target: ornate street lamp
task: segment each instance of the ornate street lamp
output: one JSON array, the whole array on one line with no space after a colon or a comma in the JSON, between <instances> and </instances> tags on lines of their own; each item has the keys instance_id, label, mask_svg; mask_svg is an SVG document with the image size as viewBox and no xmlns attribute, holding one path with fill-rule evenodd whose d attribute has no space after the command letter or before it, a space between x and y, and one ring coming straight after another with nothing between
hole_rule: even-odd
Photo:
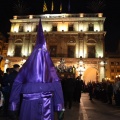
<instances>
[{"instance_id":1,"label":"ornate street lamp","mask_svg":"<svg viewBox=\"0 0 120 120\"><path fill-rule=\"evenodd\" d=\"M77 70L79 73L80 78L85 70L84 62L83 61L82 57L80 57L80 61L79 59L77 66Z\"/></svg>"}]
</instances>

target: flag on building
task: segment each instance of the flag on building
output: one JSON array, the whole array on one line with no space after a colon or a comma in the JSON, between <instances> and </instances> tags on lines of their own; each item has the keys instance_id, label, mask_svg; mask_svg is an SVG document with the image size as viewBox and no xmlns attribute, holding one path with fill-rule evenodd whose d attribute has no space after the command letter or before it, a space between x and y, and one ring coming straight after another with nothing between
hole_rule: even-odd
<instances>
[{"instance_id":1,"label":"flag on building","mask_svg":"<svg viewBox=\"0 0 120 120\"><path fill-rule=\"evenodd\" d=\"M68 12L70 12L70 0L69 0L68 5Z\"/></svg>"},{"instance_id":2,"label":"flag on building","mask_svg":"<svg viewBox=\"0 0 120 120\"><path fill-rule=\"evenodd\" d=\"M62 12L62 3L60 3L60 12Z\"/></svg>"},{"instance_id":3,"label":"flag on building","mask_svg":"<svg viewBox=\"0 0 120 120\"><path fill-rule=\"evenodd\" d=\"M54 5L53 0L52 0L51 11L55 10L54 9Z\"/></svg>"},{"instance_id":4,"label":"flag on building","mask_svg":"<svg viewBox=\"0 0 120 120\"><path fill-rule=\"evenodd\" d=\"M43 12L47 11L47 5L45 1L44 0L43 11Z\"/></svg>"}]
</instances>

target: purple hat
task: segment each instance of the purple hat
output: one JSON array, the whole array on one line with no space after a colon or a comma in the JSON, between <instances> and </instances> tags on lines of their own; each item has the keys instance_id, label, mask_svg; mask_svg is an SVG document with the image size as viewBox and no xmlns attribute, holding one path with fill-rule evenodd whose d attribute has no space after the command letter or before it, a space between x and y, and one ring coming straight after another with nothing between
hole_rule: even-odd
<instances>
[{"instance_id":1,"label":"purple hat","mask_svg":"<svg viewBox=\"0 0 120 120\"><path fill-rule=\"evenodd\" d=\"M46 43L43 31L41 21L41 19L40 19L38 28L37 37L36 43L35 47L38 46L47 50Z\"/></svg>"},{"instance_id":2,"label":"purple hat","mask_svg":"<svg viewBox=\"0 0 120 120\"><path fill-rule=\"evenodd\" d=\"M58 81L60 80L58 76L55 68L50 56L49 52L47 50L46 43L42 27L41 20L40 20L38 28L36 44L33 51L21 69L19 73L20 75L17 77L25 76L21 78L17 78L16 81L25 83L28 82L40 82L44 83L49 82Z\"/></svg>"}]
</instances>

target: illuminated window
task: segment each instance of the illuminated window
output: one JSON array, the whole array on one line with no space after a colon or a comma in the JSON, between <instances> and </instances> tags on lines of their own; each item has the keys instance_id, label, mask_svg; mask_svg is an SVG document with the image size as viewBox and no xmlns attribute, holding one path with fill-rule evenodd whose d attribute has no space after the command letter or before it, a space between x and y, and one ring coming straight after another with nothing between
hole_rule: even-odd
<instances>
[{"instance_id":1,"label":"illuminated window","mask_svg":"<svg viewBox=\"0 0 120 120\"><path fill-rule=\"evenodd\" d=\"M15 52L14 56L19 57L21 56L21 52L22 46L20 45L16 45L15 48Z\"/></svg>"},{"instance_id":2,"label":"illuminated window","mask_svg":"<svg viewBox=\"0 0 120 120\"><path fill-rule=\"evenodd\" d=\"M111 65L114 65L114 62L111 62Z\"/></svg>"},{"instance_id":3,"label":"illuminated window","mask_svg":"<svg viewBox=\"0 0 120 120\"><path fill-rule=\"evenodd\" d=\"M95 45L88 45L87 48L88 58L95 58Z\"/></svg>"},{"instance_id":4,"label":"illuminated window","mask_svg":"<svg viewBox=\"0 0 120 120\"><path fill-rule=\"evenodd\" d=\"M21 24L19 27L19 32L23 32L23 26Z\"/></svg>"},{"instance_id":5,"label":"illuminated window","mask_svg":"<svg viewBox=\"0 0 120 120\"><path fill-rule=\"evenodd\" d=\"M69 31L73 31L74 29L73 30L73 25L69 25L68 30Z\"/></svg>"},{"instance_id":6,"label":"illuminated window","mask_svg":"<svg viewBox=\"0 0 120 120\"><path fill-rule=\"evenodd\" d=\"M112 79L114 79L114 76L111 76Z\"/></svg>"},{"instance_id":7,"label":"illuminated window","mask_svg":"<svg viewBox=\"0 0 120 120\"><path fill-rule=\"evenodd\" d=\"M114 72L114 69L111 69L111 72Z\"/></svg>"},{"instance_id":8,"label":"illuminated window","mask_svg":"<svg viewBox=\"0 0 120 120\"><path fill-rule=\"evenodd\" d=\"M120 72L120 69L117 69L117 72Z\"/></svg>"},{"instance_id":9,"label":"illuminated window","mask_svg":"<svg viewBox=\"0 0 120 120\"><path fill-rule=\"evenodd\" d=\"M94 31L94 25L91 23L90 22L88 29L88 31Z\"/></svg>"},{"instance_id":10,"label":"illuminated window","mask_svg":"<svg viewBox=\"0 0 120 120\"><path fill-rule=\"evenodd\" d=\"M53 26L52 29L52 31L57 31L57 26Z\"/></svg>"},{"instance_id":11,"label":"illuminated window","mask_svg":"<svg viewBox=\"0 0 120 120\"><path fill-rule=\"evenodd\" d=\"M51 46L50 47L50 56L52 57L56 57L57 46L55 45Z\"/></svg>"},{"instance_id":12,"label":"illuminated window","mask_svg":"<svg viewBox=\"0 0 120 120\"><path fill-rule=\"evenodd\" d=\"M69 46L68 47L68 57L70 58L74 58L75 50L75 46L71 46L73 45Z\"/></svg>"},{"instance_id":13,"label":"illuminated window","mask_svg":"<svg viewBox=\"0 0 120 120\"><path fill-rule=\"evenodd\" d=\"M37 24L34 30L34 32L37 32L38 30L38 26Z\"/></svg>"}]
</instances>

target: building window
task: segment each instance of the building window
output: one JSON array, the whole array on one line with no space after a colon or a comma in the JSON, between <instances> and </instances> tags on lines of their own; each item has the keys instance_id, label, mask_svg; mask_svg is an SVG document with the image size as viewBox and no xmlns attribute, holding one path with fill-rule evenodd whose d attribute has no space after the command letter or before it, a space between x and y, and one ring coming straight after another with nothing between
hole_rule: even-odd
<instances>
[{"instance_id":1,"label":"building window","mask_svg":"<svg viewBox=\"0 0 120 120\"><path fill-rule=\"evenodd\" d=\"M55 45L51 46L50 47L50 56L52 57L56 57L57 46Z\"/></svg>"},{"instance_id":2,"label":"building window","mask_svg":"<svg viewBox=\"0 0 120 120\"><path fill-rule=\"evenodd\" d=\"M68 30L69 31L73 31L74 29L73 30L73 25L69 25Z\"/></svg>"},{"instance_id":3,"label":"building window","mask_svg":"<svg viewBox=\"0 0 120 120\"><path fill-rule=\"evenodd\" d=\"M111 65L114 65L114 62L111 62Z\"/></svg>"},{"instance_id":4,"label":"building window","mask_svg":"<svg viewBox=\"0 0 120 120\"><path fill-rule=\"evenodd\" d=\"M37 32L38 30L38 26L37 24L34 30L34 32Z\"/></svg>"},{"instance_id":5,"label":"building window","mask_svg":"<svg viewBox=\"0 0 120 120\"><path fill-rule=\"evenodd\" d=\"M52 29L52 31L57 31L57 26L53 26Z\"/></svg>"},{"instance_id":6,"label":"building window","mask_svg":"<svg viewBox=\"0 0 120 120\"><path fill-rule=\"evenodd\" d=\"M23 32L23 26L21 24L19 27L19 32Z\"/></svg>"},{"instance_id":7,"label":"building window","mask_svg":"<svg viewBox=\"0 0 120 120\"><path fill-rule=\"evenodd\" d=\"M120 69L117 69L117 72L120 72Z\"/></svg>"},{"instance_id":8,"label":"building window","mask_svg":"<svg viewBox=\"0 0 120 120\"><path fill-rule=\"evenodd\" d=\"M16 57L20 57L21 56L21 52L22 46L20 45L16 45L15 48L15 52L14 56Z\"/></svg>"},{"instance_id":9,"label":"building window","mask_svg":"<svg viewBox=\"0 0 120 120\"><path fill-rule=\"evenodd\" d=\"M114 76L111 76L112 79L114 79Z\"/></svg>"},{"instance_id":10,"label":"building window","mask_svg":"<svg viewBox=\"0 0 120 120\"><path fill-rule=\"evenodd\" d=\"M111 69L111 72L114 72L114 69Z\"/></svg>"},{"instance_id":11,"label":"building window","mask_svg":"<svg viewBox=\"0 0 120 120\"><path fill-rule=\"evenodd\" d=\"M119 62L116 62L116 67L118 65L119 67Z\"/></svg>"},{"instance_id":12,"label":"building window","mask_svg":"<svg viewBox=\"0 0 120 120\"><path fill-rule=\"evenodd\" d=\"M94 45L91 45L87 46L88 58L95 58L95 46Z\"/></svg>"},{"instance_id":13,"label":"building window","mask_svg":"<svg viewBox=\"0 0 120 120\"><path fill-rule=\"evenodd\" d=\"M91 23L90 22L88 29L88 31L94 31L94 25Z\"/></svg>"},{"instance_id":14,"label":"building window","mask_svg":"<svg viewBox=\"0 0 120 120\"><path fill-rule=\"evenodd\" d=\"M74 58L75 48L75 46L68 46L68 50L67 54L68 52L68 57L70 58Z\"/></svg>"}]
</instances>

